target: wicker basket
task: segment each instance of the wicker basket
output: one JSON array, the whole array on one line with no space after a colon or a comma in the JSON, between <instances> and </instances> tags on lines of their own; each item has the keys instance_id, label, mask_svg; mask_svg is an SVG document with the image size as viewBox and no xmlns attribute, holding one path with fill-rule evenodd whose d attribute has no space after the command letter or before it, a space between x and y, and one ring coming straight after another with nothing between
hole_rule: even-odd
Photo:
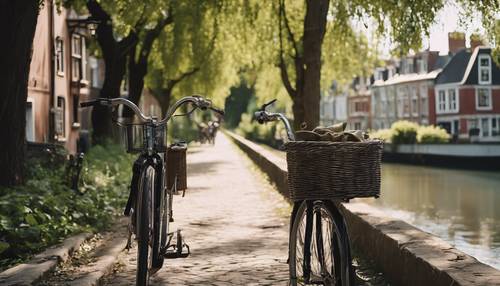
<instances>
[{"instance_id":1,"label":"wicker basket","mask_svg":"<svg viewBox=\"0 0 500 286\"><path fill-rule=\"evenodd\" d=\"M187 144L185 142L172 144L167 148L166 156L167 174L167 188L171 190L177 177L176 191L187 189L187 171L186 158Z\"/></svg>"},{"instance_id":2,"label":"wicker basket","mask_svg":"<svg viewBox=\"0 0 500 286\"><path fill-rule=\"evenodd\" d=\"M295 201L316 199L343 200L359 197L378 197L380 193L380 181L381 175L380 168L383 143L377 140L363 142L337 142L315 141L291 141L284 145L287 154L288 174L288 181L291 199Z\"/></svg>"}]
</instances>

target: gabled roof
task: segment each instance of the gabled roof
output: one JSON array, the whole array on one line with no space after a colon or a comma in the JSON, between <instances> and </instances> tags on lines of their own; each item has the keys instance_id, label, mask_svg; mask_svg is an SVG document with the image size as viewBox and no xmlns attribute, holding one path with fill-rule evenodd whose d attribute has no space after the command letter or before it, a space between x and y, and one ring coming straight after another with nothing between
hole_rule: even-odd
<instances>
[{"instance_id":1,"label":"gabled roof","mask_svg":"<svg viewBox=\"0 0 500 286\"><path fill-rule=\"evenodd\" d=\"M483 54L487 55L491 55L491 48L479 46L475 48L473 52L467 49L462 50L455 55L445 67L436 80L436 85L454 83L461 85L474 85L478 84L478 56ZM492 85L500 85L500 69L491 57L491 67Z\"/></svg>"},{"instance_id":2,"label":"gabled roof","mask_svg":"<svg viewBox=\"0 0 500 286\"><path fill-rule=\"evenodd\" d=\"M462 80L467 69L468 64L471 57L471 52L467 49L461 49L458 53L454 55L446 65L440 74L436 77L436 84L440 84L455 83L459 82Z\"/></svg>"}]
</instances>

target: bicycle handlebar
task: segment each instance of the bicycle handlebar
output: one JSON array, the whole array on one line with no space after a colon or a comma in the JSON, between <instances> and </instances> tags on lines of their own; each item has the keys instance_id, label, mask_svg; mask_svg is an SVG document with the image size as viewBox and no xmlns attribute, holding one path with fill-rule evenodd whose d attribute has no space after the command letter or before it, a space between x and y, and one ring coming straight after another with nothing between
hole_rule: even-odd
<instances>
[{"instance_id":1,"label":"bicycle handlebar","mask_svg":"<svg viewBox=\"0 0 500 286\"><path fill-rule=\"evenodd\" d=\"M259 124L263 124L267 122L275 121L280 120L285 125L286 133L287 131L287 136L290 141L295 141L295 136L290 124L287 118L281 113L271 113L266 111L265 109L276 101L276 99L273 100L263 105L262 106L260 110L254 113L254 116L256 120L257 120Z\"/></svg>"},{"instance_id":2,"label":"bicycle handlebar","mask_svg":"<svg viewBox=\"0 0 500 286\"><path fill-rule=\"evenodd\" d=\"M210 109L224 116L224 111L213 106L211 101L202 97L198 95L193 95L182 98L172 105L168 110L165 118L158 122L159 125L164 124L168 121L179 107L184 104L189 102L193 103L196 107L203 110ZM141 122L151 122L154 118L147 116L145 116L137 106L132 102L127 99L123 98L115 98L111 99L103 98L99 98L97 99L80 103L80 107L88 107L100 105L109 107L113 106L124 105L130 108L139 118Z\"/></svg>"}]
</instances>

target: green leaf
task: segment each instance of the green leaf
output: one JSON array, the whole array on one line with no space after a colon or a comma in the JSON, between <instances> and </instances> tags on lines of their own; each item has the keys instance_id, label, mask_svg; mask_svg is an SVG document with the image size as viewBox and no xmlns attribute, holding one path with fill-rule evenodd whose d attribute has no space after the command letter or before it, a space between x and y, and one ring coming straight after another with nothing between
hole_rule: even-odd
<instances>
[{"instance_id":1,"label":"green leaf","mask_svg":"<svg viewBox=\"0 0 500 286\"><path fill-rule=\"evenodd\" d=\"M9 243L2 241L0 241L0 254L6 250L10 247Z\"/></svg>"},{"instance_id":2,"label":"green leaf","mask_svg":"<svg viewBox=\"0 0 500 286\"><path fill-rule=\"evenodd\" d=\"M38 222L33 214L29 214L25 216L25 219L28 224L32 226L34 226L38 225Z\"/></svg>"}]
</instances>

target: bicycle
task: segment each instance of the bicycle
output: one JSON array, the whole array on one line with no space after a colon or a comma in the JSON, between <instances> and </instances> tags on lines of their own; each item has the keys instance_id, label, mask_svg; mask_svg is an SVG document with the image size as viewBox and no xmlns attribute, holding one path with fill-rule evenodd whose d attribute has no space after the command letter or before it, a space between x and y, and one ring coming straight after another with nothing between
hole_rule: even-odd
<instances>
[{"instance_id":1,"label":"bicycle","mask_svg":"<svg viewBox=\"0 0 500 286\"><path fill-rule=\"evenodd\" d=\"M129 230L127 248L131 248L131 237L134 233L138 246L136 278L136 285L140 286L148 284L150 276L158 271L162 267L165 258L180 258L187 257L190 253L189 246L184 242L180 229L176 233L176 244L171 244L175 232L169 232L169 223L173 221L172 202L173 194L177 193L175 182L170 190L166 186L166 159L165 135L168 121L174 116L182 116L174 114L179 107L190 102L195 107L184 115L188 115L198 108L204 110L209 109L223 116L224 111L214 107L210 101L200 96L195 95L182 98L171 106L162 120L151 117L145 116L135 104L124 98L107 99L103 98L81 103L81 107L101 106L117 108L121 104L131 109L137 117L138 122L126 123L115 120L118 125L127 127L127 152L140 154L134 164L129 197L123 214L130 217ZM133 135L138 135L139 139Z\"/></svg>"},{"instance_id":2,"label":"bicycle","mask_svg":"<svg viewBox=\"0 0 500 286\"><path fill-rule=\"evenodd\" d=\"M339 207L340 200L315 199L311 200L306 199L294 202L290 220L289 253L288 259L290 282L291 286L316 284L323 285L340 285L344 286L353 285L355 276L346 224L345 220ZM261 107L254 115L259 124L275 121L281 121L285 126L288 140L296 142L294 133L287 118L282 113L272 113L265 110L277 100L272 100Z\"/></svg>"}]
</instances>

